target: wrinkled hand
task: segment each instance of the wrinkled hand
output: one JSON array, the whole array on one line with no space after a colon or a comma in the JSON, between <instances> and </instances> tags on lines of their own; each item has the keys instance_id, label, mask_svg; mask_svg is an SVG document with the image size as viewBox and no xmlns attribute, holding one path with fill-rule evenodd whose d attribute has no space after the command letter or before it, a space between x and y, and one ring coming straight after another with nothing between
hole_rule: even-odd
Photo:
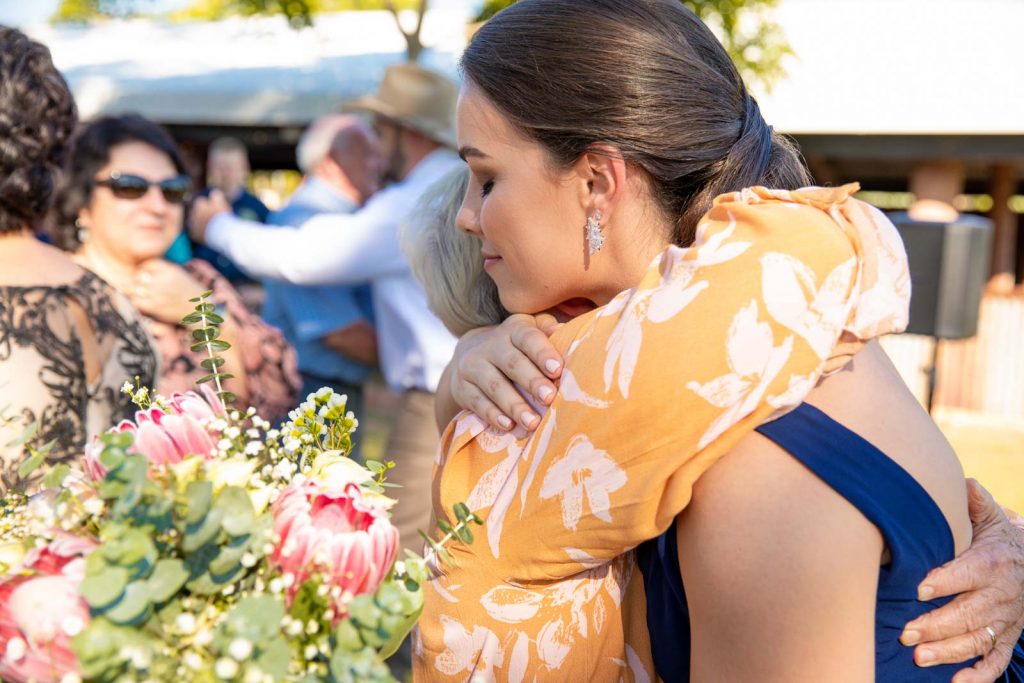
<instances>
[{"instance_id":1,"label":"wrinkled hand","mask_svg":"<svg viewBox=\"0 0 1024 683\"><path fill-rule=\"evenodd\" d=\"M557 390L552 381L561 375L562 359L547 337L560 326L554 317L545 313L537 316L518 314L509 317L500 325L472 331L460 339L451 363L450 386L453 400L461 407L472 412L496 428L510 431L516 421L529 431L535 429L540 419L514 385L521 387L543 405L551 404Z\"/></svg>"},{"instance_id":2,"label":"wrinkled hand","mask_svg":"<svg viewBox=\"0 0 1024 683\"><path fill-rule=\"evenodd\" d=\"M193 311L194 305L188 300L201 294L206 288L182 267L162 259L153 259L142 264L137 271L131 289L127 294L134 306L145 315L163 322L176 325L187 315Z\"/></svg>"},{"instance_id":3,"label":"wrinkled hand","mask_svg":"<svg viewBox=\"0 0 1024 683\"><path fill-rule=\"evenodd\" d=\"M968 479L968 505L973 527L973 541L971 547L954 560L932 571L919 586L919 599L957 595L955 600L908 623L900 640L906 645L916 645L915 661L922 666L962 662L977 655L982 658L972 667L959 671L953 679L954 683L992 683L1008 665L1014 647L1024 628L1024 520L1013 513L1014 523L1010 521L988 493L976 480ZM998 635L995 647L985 626L991 627Z\"/></svg>"},{"instance_id":4,"label":"wrinkled hand","mask_svg":"<svg viewBox=\"0 0 1024 683\"><path fill-rule=\"evenodd\" d=\"M200 243L205 243L206 230L211 220L220 213L231 212L231 206L224 195L220 190L214 190L206 197L196 197L193 201L190 212L189 229L189 234L193 241Z\"/></svg>"}]
</instances>

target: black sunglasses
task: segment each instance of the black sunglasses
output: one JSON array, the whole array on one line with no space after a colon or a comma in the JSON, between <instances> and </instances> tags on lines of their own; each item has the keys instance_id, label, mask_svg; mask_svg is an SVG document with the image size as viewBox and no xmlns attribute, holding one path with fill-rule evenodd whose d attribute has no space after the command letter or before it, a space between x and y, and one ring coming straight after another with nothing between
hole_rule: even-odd
<instances>
[{"instance_id":1,"label":"black sunglasses","mask_svg":"<svg viewBox=\"0 0 1024 683\"><path fill-rule=\"evenodd\" d=\"M167 202L175 204L184 203L189 197L190 180L188 176L182 175L156 182L132 174L121 174L114 172L108 178L94 181L96 185L109 188L115 197L123 199L138 199L144 196L151 186L157 186Z\"/></svg>"}]
</instances>

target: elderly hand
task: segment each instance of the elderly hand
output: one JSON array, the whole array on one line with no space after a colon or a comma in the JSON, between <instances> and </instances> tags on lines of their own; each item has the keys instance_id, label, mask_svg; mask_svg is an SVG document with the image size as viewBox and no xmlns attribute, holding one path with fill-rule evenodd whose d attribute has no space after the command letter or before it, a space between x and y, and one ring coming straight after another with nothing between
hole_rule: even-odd
<instances>
[{"instance_id":1,"label":"elderly hand","mask_svg":"<svg viewBox=\"0 0 1024 683\"><path fill-rule=\"evenodd\" d=\"M540 419L527 403L514 385L521 387L542 404L550 404L557 390L552 381L561 375L562 359L547 337L560 325L553 316L546 314L536 316L517 314L509 317L500 325L472 331L461 338L449 367L450 389L454 402L464 409L471 411L494 427L508 431L518 422L528 431L535 429Z\"/></svg>"},{"instance_id":2,"label":"elderly hand","mask_svg":"<svg viewBox=\"0 0 1024 683\"><path fill-rule=\"evenodd\" d=\"M193 311L195 305L188 301L205 291L203 285L182 267L162 259L153 259L144 263L137 269L131 289L127 294L132 303L142 313L152 318L175 326L187 315Z\"/></svg>"},{"instance_id":3,"label":"elderly hand","mask_svg":"<svg viewBox=\"0 0 1024 683\"><path fill-rule=\"evenodd\" d=\"M961 662L976 656L982 657L974 666L960 671L953 679L954 683L992 683L1009 664L1012 651L1024 627L1024 521L1012 512L1015 522L1011 522L988 493L977 481L970 479L968 483L968 504L973 527L973 541L971 547L954 560L932 571L919 586L920 600L954 595L958 596L942 607L908 623L901 638L904 645L916 645L915 661L922 666ZM996 634L995 643L986 627L990 627Z\"/></svg>"},{"instance_id":4,"label":"elderly hand","mask_svg":"<svg viewBox=\"0 0 1024 683\"><path fill-rule=\"evenodd\" d=\"M222 213L231 212L231 206L224 195L220 190L213 190L208 197L196 197L192 204L189 223L189 234L193 241L204 244L208 225L213 218Z\"/></svg>"}]
</instances>

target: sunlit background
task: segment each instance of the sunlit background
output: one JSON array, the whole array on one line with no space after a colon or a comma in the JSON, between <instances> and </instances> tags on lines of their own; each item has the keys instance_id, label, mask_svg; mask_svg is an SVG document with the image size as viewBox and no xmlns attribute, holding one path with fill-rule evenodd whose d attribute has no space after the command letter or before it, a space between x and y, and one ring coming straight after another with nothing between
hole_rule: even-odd
<instances>
[{"instance_id":1,"label":"sunlit background","mask_svg":"<svg viewBox=\"0 0 1024 683\"><path fill-rule=\"evenodd\" d=\"M1024 62L1024 2L1015 0L687 0L719 34L751 84L768 122L797 140L818 183L861 182L863 198L888 211L911 210L916 200L932 199L989 219L983 266L973 266L983 292L975 335L937 341L931 335L899 335L884 342L911 389L927 404L959 452L969 474L979 477L1003 502L1024 510L1024 147L1024 93L1018 69ZM48 45L75 92L83 118L135 110L167 126L185 149L199 178L209 142L230 133L247 143L253 167L252 189L272 208L281 204L298 183L293 147L303 127L317 116L338 110L343 102L373 91L387 66L412 57L457 79L457 59L476 22L508 2L469 0L430 0L417 33L421 0L0 0L0 22L18 26ZM372 450L387 429L388 396L378 390L364 438Z\"/></svg>"}]
</instances>

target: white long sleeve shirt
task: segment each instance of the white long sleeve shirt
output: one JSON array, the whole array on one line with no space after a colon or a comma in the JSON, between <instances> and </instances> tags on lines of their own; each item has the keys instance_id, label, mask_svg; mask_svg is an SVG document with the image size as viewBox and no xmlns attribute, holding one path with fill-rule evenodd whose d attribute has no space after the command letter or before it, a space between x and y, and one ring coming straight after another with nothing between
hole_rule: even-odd
<instances>
[{"instance_id":1,"label":"white long sleeve shirt","mask_svg":"<svg viewBox=\"0 0 1024 683\"><path fill-rule=\"evenodd\" d=\"M302 285L372 283L375 315L382 371L390 388L395 390L416 389L435 392L441 373L453 354L456 340L429 310L425 294L410 269L399 245L399 230L425 189L462 161L451 150L438 149L423 159L404 180L374 195L360 211L350 214L324 214L312 217L299 228L270 227L227 214L217 215L207 228L207 244L221 252L252 277L278 279Z\"/></svg>"}]
</instances>

